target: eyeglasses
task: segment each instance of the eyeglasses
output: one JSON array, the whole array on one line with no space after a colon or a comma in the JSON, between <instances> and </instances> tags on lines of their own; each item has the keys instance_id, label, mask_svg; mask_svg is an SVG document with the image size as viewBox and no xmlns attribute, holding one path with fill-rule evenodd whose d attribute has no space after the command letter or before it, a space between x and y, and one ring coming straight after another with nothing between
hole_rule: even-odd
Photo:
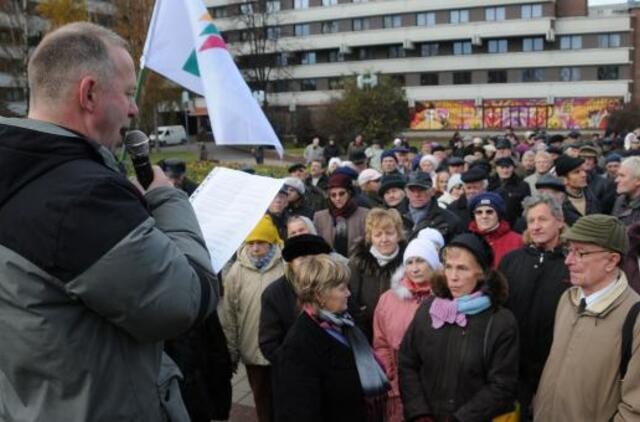
<instances>
[{"instance_id":1,"label":"eyeglasses","mask_svg":"<svg viewBox=\"0 0 640 422\"><path fill-rule=\"evenodd\" d=\"M592 254L598 253L602 253L604 252L609 253L612 251L606 250L597 250L587 251L579 250L571 248L567 248L565 251L565 256L567 257L571 255L573 255L578 259L583 261L584 257Z\"/></svg>"},{"instance_id":2,"label":"eyeglasses","mask_svg":"<svg viewBox=\"0 0 640 422\"><path fill-rule=\"evenodd\" d=\"M486 209L488 210L476 210L474 211L474 215L487 215L489 216L495 214L495 210L491 209Z\"/></svg>"},{"instance_id":3,"label":"eyeglasses","mask_svg":"<svg viewBox=\"0 0 640 422\"><path fill-rule=\"evenodd\" d=\"M336 192L333 192L329 193L329 197L332 198L339 198L344 196L348 194L347 193L346 191L340 191Z\"/></svg>"}]
</instances>

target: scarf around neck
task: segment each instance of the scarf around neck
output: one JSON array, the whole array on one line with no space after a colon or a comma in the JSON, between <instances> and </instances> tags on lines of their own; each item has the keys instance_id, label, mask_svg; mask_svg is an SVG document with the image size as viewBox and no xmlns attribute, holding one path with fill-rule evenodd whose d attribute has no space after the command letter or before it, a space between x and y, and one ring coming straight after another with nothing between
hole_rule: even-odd
<instances>
[{"instance_id":1,"label":"scarf around neck","mask_svg":"<svg viewBox=\"0 0 640 422\"><path fill-rule=\"evenodd\" d=\"M402 285L408 289L412 295L413 299L420 303L432 295L431 285L429 282L419 283L415 283L405 276L401 281L401 285Z\"/></svg>"},{"instance_id":2,"label":"scarf around neck","mask_svg":"<svg viewBox=\"0 0 640 422\"><path fill-rule=\"evenodd\" d=\"M329 207L329 211L335 221L338 217L342 217L347 219L358 209L358 205L354 199L350 198L348 202L345 205L345 206L339 209L334 206L333 202L329 200L328 203Z\"/></svg>"},{"instance_id":3,"label":"scarf around neck","mask_svg":"<svg viewBox=\"0 0 640 422\"><path fill-rule=\"evenodd\" d=\"M487 309L491 306L491 301L489 297L481 292L476 292L469 295L466 295L456 299L435 298L431 305L429 311L432 321L432 326L435 330L441 328L445 323L452 324L456 324L461 327L467 326L467 315L475 315Z\"/></svg>"},{"instance_id":4,"label":"scarf around neck","mask_svg":"<svg viewBox=\"0 0 640 422\"><path fill-rule=\"evenodd\" d=\"M267 265L272 259L275 253L275 245L271 245L270 249L265 256L256 259L248 255L248 257L252 264L261 272L265 270Z\"/></svg>"},{"instance_id":5,"label":"scarf around neck","mask_svg":"<svg viewBox=\"0 0 640 422\"><path fill-rule=\"evenodd\" d=\"M369 250L370 254L377 260L379 267L383 267L392 261L398 256L400 248L397 245L394 252L389 255L385 255L381 253L372 245Z\"/></svg>"}]
</instances>

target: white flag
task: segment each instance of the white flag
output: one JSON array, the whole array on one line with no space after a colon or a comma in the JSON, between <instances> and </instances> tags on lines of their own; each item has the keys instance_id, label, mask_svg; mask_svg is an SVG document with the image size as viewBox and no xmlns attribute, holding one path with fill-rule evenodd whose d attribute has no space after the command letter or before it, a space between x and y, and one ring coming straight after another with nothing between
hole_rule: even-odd
<instances>
[{"instance_id":1,"label":"white flag","mask_svg":"<svg viewBox=\"0 0 640 422\"><path fill-rule=\"evenodd\" d=\"M222 145L273 145L282 159L283 148L274 131L241 75L225 43L207 10L201 0L157 0L154 9L140 65L153 70L187 89L205 97L216 143Z\"/></svg>"}]
</instances>

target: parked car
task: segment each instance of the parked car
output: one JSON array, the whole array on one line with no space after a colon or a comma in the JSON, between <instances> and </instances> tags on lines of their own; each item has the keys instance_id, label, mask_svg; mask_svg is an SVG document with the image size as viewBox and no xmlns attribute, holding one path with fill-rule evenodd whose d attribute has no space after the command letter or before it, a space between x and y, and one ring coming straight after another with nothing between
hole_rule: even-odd
<instances>
[{"instance_id":1,"label":"parked car","mask_svg":"<svg viewBox=\"0 0 640 422\"><path fill-rule=\"evenodd\" d=\"M186 131L184 127L180 125L175 125L171 126L158 126L157 134L151 134L149 138L150 138L150 144L155 145L157 139L160 146L168 145L172 145L185 144L187 141L187 136Z\"/></svg>"}]
</instances>

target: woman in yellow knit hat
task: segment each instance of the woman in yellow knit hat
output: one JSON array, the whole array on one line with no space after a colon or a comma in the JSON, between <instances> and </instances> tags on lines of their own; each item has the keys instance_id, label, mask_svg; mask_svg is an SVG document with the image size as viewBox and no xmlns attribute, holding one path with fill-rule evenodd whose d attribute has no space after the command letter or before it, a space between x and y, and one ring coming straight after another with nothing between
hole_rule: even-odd
<instances>
[{"instance_id":1,"label":"woman in yellow knit hat","mask_svg":"<svg viewBox=\"0 0 640 422\"><path fill-rule=\"evenodd\" d=\"M267 422L271 420L271 378L269 362L260 352L258 338L259 319L261 311L261 296L266 287L284 274L284 262L282 258L280 245L282 241L274 224L268 216L264 216L247 237L225 279L224 285L225 291L221 320L233 364L237 364L241 360L246 367L249 381L253 393L259 422Z\"/></svg>"}]
</instances>

